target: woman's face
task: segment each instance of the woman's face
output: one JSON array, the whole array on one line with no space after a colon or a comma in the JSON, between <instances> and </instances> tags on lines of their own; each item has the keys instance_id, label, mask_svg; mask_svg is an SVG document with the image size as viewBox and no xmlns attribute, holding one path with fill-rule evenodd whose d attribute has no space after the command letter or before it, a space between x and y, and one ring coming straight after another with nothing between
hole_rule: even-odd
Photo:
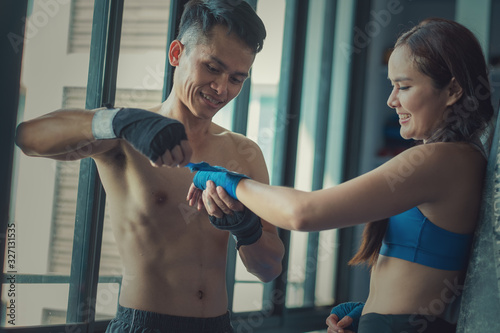
<instances>
[{"instance_id":1,"label":"woman's face","mask_svg":"<svg viewBox=\"0 0 500 333\"><path fill-rule=\"evenodd\" d=\"M395 49L390 57L388 65L388 77L391 82L393 89L387 101L388 106L394 109L399 116L400 130L401 135L404 139L427 140L437 128L443 123L447 108L450 102L450 98L449 89L446 87L441 90L436 89L433 85L432 79L428 76L420 72L416 67L412 56L407 48L403 46Z\"/></svg>"}]
</instances>

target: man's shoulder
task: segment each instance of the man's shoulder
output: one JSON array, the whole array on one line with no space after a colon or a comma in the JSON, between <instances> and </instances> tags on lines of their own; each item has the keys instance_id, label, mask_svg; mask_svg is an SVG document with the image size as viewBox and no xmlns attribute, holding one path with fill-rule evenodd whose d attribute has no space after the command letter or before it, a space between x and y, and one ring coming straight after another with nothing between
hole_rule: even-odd
<instances>
[{"instance_id":1,"label":"man's shoulder","mask_svg":"<svg viewBox=\"0 0 500 333\"><path fill-rule=\"evenodd\" d=\"M237 145L241 144L250 145L255 147L258 148L258 145L253 140L246 136L240 133L234 132L214 123L212 125L212 133L218 137L224 139Z\"/></svg>"},{"instance_id":2,"label":"man's shoulder","mask_svg":"<svg viewBox=\"0 0 500 333\"><path fill-rule=\"evenodd\" d=\"M261 149L257 143L250 138L239 133L233 132L215 124L217 131L211 132L223 141L218 143L216 150L218 155L224 159L230 158L230 160L226 166L228 169L246 174L250 176L256 177L256 179L267 179L260 174L264 172L267 176L267 169L265 165L264 157Z\"/></svg>"}]
</instances>

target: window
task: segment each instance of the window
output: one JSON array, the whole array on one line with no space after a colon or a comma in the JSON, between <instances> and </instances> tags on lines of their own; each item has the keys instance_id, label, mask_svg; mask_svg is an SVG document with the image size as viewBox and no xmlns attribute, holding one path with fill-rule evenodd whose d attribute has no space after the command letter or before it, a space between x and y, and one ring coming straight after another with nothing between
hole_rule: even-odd
<instances>
[{"instance_id":1,"label":"window","mask_svg":"<svg viewBox=\"0 0 500 333\"><path fill-rule=\"evenodd\" d=\"M74 262L75 214L79 202L78 189L80 162L30 158L20 154L18 158L17 183L15 194L15 219L18 237L17 312L16 326L71 324L71 275ZM334 303L337 268L337 253L338 235L334 230L320 233L288 233L289 241L284 279L263 284L246 271L240 259L233 250L228 261L230 306L236 328L250 327L255 331L271 327L282 329L286 311L306 315L319 308L322 326L326 311L323 307ZM48 9L43 0L34 0L32 13L28 20L24 59L23 84L26 88L25 119L33 118L59 108L84 107L88 74L89 48L94 2L79 0ZM330 161L342 159L342 134L333 146L323 147L323 162L314 163L318 140L315 135L319 125L344 127L345 102L335 100L340 111L334 111L329 102L320 102L319 88L322 71L321 39L327 21L324 12L338 2L323 0L310 2L306 35L307 47L306 59L296 64L306 66L300 101L300 120L297 135L297 165L294 178L296 187L307 190L320 186L312 181L319 173L326 184L338 182L341 166ZM161 102L164 79L169 1L151 0L147 1L127 0L124 6L122 35L115 104L121 106L155 105ZM257 11L266 24L268 35L262 52L258 55L253 68L249 96L246 134L261 146L272 178L276 151L286 149L287 142L278 147L275 138L283 133L292 119L278 112L280 94L291 94L281 88L280 81L286 24L286 12L294 1L275 0L257 2ZM94 320L108 320L115 314L122 276L120 261L108 221L105 214L100 249L100 266L96 292ZM233 102L215 117L214 121L228 128L232 127L237 102ZM4 278L2 302L7 304L9 285ZM318 165L331 166L331 170L316 171ZM319 113L318 103L323 103L326 109ZM346 70L340 79L345 79L350 73ZM334 66L347 67L344 61ZM248 321L249 315L259 320ZM2 326L13 326L3 321Z\"/></svg>"},{"instance_id":2,"label":"window","mask_svg":"<svg viewBox=\"0 0 500 333\"><path fill-rule=\"evenodd\" d=\"M53 243L53 237L69 232L63 223L60 228L55 229L51 227L56 211L62 216L66 212L59 206L63 200L57 201L53 198L63 198L65 204L75 203L76 197L65 197L65 189L57 190L56 184L62 179L57 176L58 164L54 160L30 158L16 151L15 189L11 199L16 238L16 259L15 290L11 299L6 291L11 286L4 283L2 293L2 303L16 301L15 326L27 326L62 322L51 314L51 309L66 309L68 305L69 278L60 266L69 265L72 246L72 236L65 242ZM85 87L87 75L88 55L77 59L66 54L66 36L70 5L57 3L52 6L48 6L40 1L32 1L26 23L23 57L23 69L21 81L24 93L24 107L20 114L25 119L33 118L48 112L62 107L63 87L71 81L81 82L81 86ZM63 175L67 170L59 170L59 174ZM6 321L4 326L13 326Z\"/></svg>"},{"instance_id":3,"label":"window","mask_svg":"<svg viewBox=\"0 0 500 333\"><path fill-rule=\"evenodd\" d=\"M120 53L142 53L145 51L165 51L167 26L169 15L169 1L159 0L126 0L124 3ZM70 53L88 53L90 49L92 22L94 5L94 1L82 0L76 0L72 2L68 49Z\"/></svg>"}]
</instances>

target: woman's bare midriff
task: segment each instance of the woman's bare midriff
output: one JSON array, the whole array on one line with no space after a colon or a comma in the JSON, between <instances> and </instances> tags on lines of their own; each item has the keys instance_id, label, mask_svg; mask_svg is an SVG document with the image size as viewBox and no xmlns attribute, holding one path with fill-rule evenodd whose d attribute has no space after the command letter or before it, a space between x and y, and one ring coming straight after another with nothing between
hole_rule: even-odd
<instances>
[{"instance_id":1,"label":"woman's bare midriff","mask_svg":"<svg viewBox=\"0 0 500 333\"><path fill-rule=\"evenodd\" d=\"M434 316L441 316L447 306L453 302L462 292L463 288L462 273L458 271L448 271L436 269L396 258L387 257L380 255L376 265L371 272L370 292L362 314L372 313L389 314L418 314Z\"/></svg>"}]
</instances>

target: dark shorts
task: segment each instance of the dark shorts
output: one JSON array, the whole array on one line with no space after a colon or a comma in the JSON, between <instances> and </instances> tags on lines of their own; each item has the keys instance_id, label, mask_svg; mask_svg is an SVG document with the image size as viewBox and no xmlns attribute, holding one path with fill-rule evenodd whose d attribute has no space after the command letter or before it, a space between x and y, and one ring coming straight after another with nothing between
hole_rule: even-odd
<instances>
[{"instance_id":1,"label":"dark shorts","mask_svg":"<svg viewBox=\"0 0 500 333\"><path fill-rule=\"evenodd\" d=\"M123 307L119 305L116 317L110 323L107 328L106 333L195 333L233 333L233 329L230 322L230 316L229 312L219 317L205 318L199 318L175 316L168 315L134 309Z\"/></svg>"},{"instance_id":2,"label":"dark shorts","mask_svg":"<svg viewBox=\"0 0 500 333\"><path fill-rule=\"evenodd\" d=\"M360 319L358 329L358 333L439 333L452 333L456 332L456 326L447 322L443 319L429 316L417 315L413 314L409 315L405 314L401 315L389 315L374 313L370 313L363 315Z\"/></svg>"}]
</instances>

